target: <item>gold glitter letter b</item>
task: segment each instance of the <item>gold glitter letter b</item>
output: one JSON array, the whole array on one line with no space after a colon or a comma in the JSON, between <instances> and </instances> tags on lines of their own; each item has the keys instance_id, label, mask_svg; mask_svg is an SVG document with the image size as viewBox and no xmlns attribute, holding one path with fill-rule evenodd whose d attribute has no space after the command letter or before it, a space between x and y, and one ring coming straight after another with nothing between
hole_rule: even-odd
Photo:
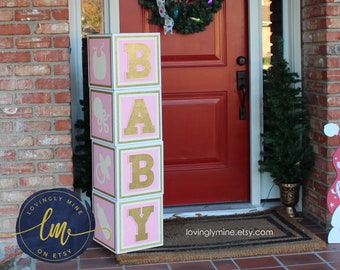
<instances>
[{"instance_id":1,"label":"gold glitter letter b","mask_svg":"<svg viewBox=\"0 0 340 270\"><path fill-rule=\"evenodd\" d=\"M150 48L144 44L136 43L134 44L127 44L125 45L125 49L128 55L128 60L129 70L126 74L127 79L131 79L144 78L148 76L150 74L151 70L151 64L149 60L150 54Z\"/></svg>"}]
</instances>

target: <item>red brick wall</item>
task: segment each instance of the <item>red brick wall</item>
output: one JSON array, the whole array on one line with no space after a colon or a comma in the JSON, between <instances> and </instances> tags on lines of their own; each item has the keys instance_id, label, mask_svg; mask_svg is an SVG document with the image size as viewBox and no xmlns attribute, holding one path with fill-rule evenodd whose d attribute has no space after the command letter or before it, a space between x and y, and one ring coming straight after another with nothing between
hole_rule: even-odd
<instances>
[{"instance_id":1,"label":"red brick wall","mask_svg":"<svg viewBox=\"0 0 340 270\"><path fill-rule=\"evenodd\" d=\"M60 187L72 188L73 181L72 168L72 163L70 105L71 98L70 91L69 37L68 0L1 0L0 5L0 214L1 218L0 227L0 234L13 232L19 208L22 202L31 194L38 190L47 188ZM0 263L15 251L16 238L0 236Z\"/></svg>"},{"instance_id":2,"label":"red brick wall","mask_svg":"<svg viewBox=\"0 0 340 270\"><path fill-rule=\"evenodd\" d=\"M331 217L327 209L326 198L329 186L335 181L335 170L332 164L332 156L339 143L338 138L328 138L323 133L323 128L326 123L332 122L340 124L340 100L339 96L340 90L340 14L340 0L302 0L302 9L303 69L303 86L309 99L311 116L312 132L311 134L316 155L316 165L310 178L307 182L304 191L304 211L315 217L324 225L329 226Z\"/></svg>"}]
</instances>

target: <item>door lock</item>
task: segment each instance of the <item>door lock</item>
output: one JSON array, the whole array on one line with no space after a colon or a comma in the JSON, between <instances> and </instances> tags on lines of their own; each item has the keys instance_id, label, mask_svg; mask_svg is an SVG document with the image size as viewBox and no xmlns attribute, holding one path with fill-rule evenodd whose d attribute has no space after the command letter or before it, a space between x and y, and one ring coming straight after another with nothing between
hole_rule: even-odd
<instances>
[{"instance_id":1,"label":"door lock","mask_svg":"<svg viewBox=\"0 0 340 270\"><path fill-rule=\"evenodd\" d=\"M241 56L237 57L236 61L239 66L242 66L246 64L246 58L244 56Z\"/></svg>"}]
</instances>

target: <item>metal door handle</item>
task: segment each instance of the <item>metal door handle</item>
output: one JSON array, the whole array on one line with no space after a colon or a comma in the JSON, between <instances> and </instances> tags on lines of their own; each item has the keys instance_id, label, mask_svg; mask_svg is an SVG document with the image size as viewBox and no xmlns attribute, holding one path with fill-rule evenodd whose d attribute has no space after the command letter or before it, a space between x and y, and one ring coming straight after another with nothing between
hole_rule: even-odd
<instances>
[{"instance_id":1,"label":"metal door handle","mask_svg":"<svg viewBox=\"0 0 340 270\"><path fill-rule=\"evenodd\" d=\"M242 92L241 93L242 97L241 98L241 105L239 108L239 119L242 120L246 120L246 114L247 114L245 105L247 92L247 86L246 75L246 71L237 71L237 75L236 73L237 79L237 90Z\"/></svg>"}]
</instances>

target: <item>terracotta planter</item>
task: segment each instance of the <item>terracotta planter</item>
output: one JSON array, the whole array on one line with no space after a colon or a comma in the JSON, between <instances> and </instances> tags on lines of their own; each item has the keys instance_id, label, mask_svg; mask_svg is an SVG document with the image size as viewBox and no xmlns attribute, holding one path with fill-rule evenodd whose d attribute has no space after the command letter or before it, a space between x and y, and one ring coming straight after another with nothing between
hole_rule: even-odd
<instances>
[{"instance_id":1,"label":"terracotta planter","mask_svg":"<svg viewBox=\"0 0 340 270\"><path fill-rule=\"evenodd\" d=\"M278 183L278 184L280 191L280 199L282 204L285 205L286 209L286 213L291 217L297 219L299 219L299 215L297 213L295 209L295 205L298 203L299 199L300 184L292 184Z\"/></svg>"}]
</instances>

